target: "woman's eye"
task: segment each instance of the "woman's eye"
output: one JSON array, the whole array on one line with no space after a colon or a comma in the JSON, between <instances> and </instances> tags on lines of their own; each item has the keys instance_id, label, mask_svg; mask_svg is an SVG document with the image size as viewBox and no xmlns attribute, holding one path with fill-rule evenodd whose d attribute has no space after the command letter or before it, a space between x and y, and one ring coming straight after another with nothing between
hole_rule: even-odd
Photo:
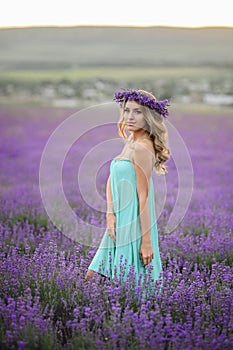
<instances>
[{"instance_id":1,"label":"woman's eye","mask_svg":"<svg viewBox=\"0 0 233 350\"><path fill-rule=\"evenodd\" d=\"M129 113L129 109L124 109L125 114L126 113ZM139 111L135 111L136 114L141 114L143 112Z\"/></svg>"}]
</instances>

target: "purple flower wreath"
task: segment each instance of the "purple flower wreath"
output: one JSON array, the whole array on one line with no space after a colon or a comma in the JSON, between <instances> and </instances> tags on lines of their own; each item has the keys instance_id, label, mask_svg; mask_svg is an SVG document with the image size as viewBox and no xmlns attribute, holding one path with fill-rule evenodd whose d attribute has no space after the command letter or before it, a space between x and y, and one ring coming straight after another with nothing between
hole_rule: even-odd
<instances>
[{"instance_id":1,"label":"purple flower wreath","mask_svg":"<svg viewBox=\"0 0 233 350\"><path fill-rule=\"evenodd\" d=\"M157 101L153 98L145 94L144 94L137 90L131 89L124 89L119 91L115 92L114 98L113 100L120 103L120 106L122 106L123 101L127 100L131 101L135 101L144 106L148 107L161 115L166 118L168 114L167 106L171 106L167 103L170 101L166 99L162 101Z\"/></svg>"}]
</instances>

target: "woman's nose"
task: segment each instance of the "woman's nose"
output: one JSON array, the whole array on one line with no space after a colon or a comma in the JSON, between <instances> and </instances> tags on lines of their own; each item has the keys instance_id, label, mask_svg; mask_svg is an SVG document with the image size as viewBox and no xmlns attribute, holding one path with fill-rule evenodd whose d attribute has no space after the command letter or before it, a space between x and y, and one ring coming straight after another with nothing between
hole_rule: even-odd
<instances>
[{"instance_id":1,"label":"woman's nose","mask_svg":"<svg viewBox=\"0 0 233 350\"><path fill-rule=\"evenodd\" d=\"M131 120L135 119L134 118L133 113L133 111L130 111L128 115L128 119Z\"/></svg>"}]
</instances>

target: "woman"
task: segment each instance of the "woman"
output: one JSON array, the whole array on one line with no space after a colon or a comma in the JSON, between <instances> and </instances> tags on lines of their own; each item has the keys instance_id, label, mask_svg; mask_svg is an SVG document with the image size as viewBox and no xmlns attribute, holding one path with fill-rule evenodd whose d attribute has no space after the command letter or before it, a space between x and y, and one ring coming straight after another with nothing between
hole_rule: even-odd
<instances>
[{"instance_id":1,"label":"woman","mask_svg":"<svg viewBox=\"0 0 233 350\"><path fill-rule=\"evenodd\" d=\"M152 177L153 166L157 174L166 174L167 170L164 164L170 157L170 152L168 146L168 135L163 118L167 117L168 100L157 101L154 95L143 90L123 90L115 93L115 101L120 103L121 113L118 128L119 135L125 139L125 145L120 155L113 159L110 166L110 172L106 188L107 210L106 215L107 227L99 247L85 275L85 280L88 281L96 272L111 279L116 275L126 279L133 266L133 270L136 274L137 278L142 280L149 271L153 281L158 280L162 269L158 243L158 233L155 214L154 191ZM125 132L125 128L130 132L129 138Z\"/></svg>"}]
</instances>

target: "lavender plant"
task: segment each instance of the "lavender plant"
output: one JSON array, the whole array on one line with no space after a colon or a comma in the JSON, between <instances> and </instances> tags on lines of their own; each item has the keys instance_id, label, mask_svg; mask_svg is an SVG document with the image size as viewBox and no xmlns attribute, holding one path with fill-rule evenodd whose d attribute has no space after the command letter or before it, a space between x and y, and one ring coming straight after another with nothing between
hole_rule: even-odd
<instances>
[{"instance_id":1,"label":"lavender plant","mask_svg":"<svg viewBox=\"0 0 233 350\"><path fill-rule=\"evenodd\" d=\"M0 228L1 238L0 311L1 319L0 339L2 349L196 349L233 349L233 270L232 199L233 179L231 169L233 158L230 147L225 147L232 141L232 117L228 115L179 115L173 115L173 121L187 144L194 167L194 189L191 203L183 221L171 234L165 234L162 229L174 204L176 183L175 166L171 159L167 176L167 203L158 221L160 250L163 264L163 278L162 293L147 293L147 283L136 285L133 266L125 284L117 278L109 280L97 275L89 284L84 279L85 272L95 252L95 248L71 241L60 232L48 218L42 204L38 186L38 169L42 150L50 133L69 113L52 109L31 109L4 107L1 111L0 119L1 179ZM104 227L105 213L93 213L73 190L72 153L66 164L65 188L67 196L77 214L84 217L88 221ZM107 169L97 181L104 197L104 187L100 187L106 179ZM84 154L88 143L83 141L80 153L74 150L77 158ZM96 131L96 140L101 137L100 131ZM124 261L122 261L122 272L124 272ZM157 290L161 287L158 281Z\"/></svg>"}]
</instances>

